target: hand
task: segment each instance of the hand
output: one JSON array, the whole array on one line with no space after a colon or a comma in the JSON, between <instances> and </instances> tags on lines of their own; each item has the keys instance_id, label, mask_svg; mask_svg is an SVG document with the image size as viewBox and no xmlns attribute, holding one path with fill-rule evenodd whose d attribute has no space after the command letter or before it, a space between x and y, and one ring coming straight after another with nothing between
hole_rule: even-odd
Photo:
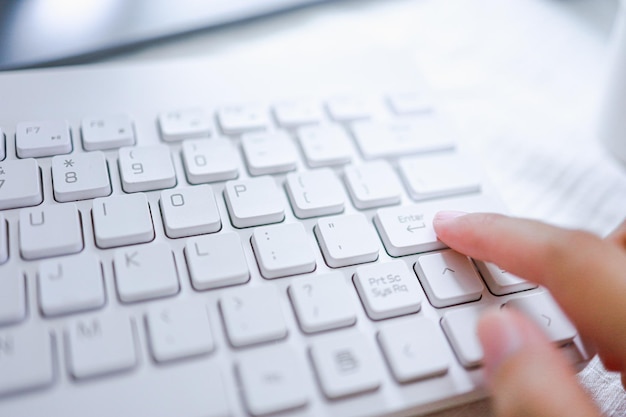
<instances>
[{"instance_id":1,"label":"hand","mask_svg":"<svg viewBox=\"0 0 626 417\"><path fill-rule=\"evenodd\" d=\"M626 222L604 240L589 233L562 229L536 221L512 218L495 214L467 214L456 212L439 212L433 221L439 239L455 250L473 258L494 263L512 273L548 288L561 307L574 323L585 340L593 343L606 369L621 372L622 385L626 388ZM518 313L503 310L486 313L479 323L478 332L485 355L485 370L488 382L493 394L494 408L498 416L599 416L599 411L577 382L574 372L557 350L536 327Z\"/></svg>"}]
</instances>

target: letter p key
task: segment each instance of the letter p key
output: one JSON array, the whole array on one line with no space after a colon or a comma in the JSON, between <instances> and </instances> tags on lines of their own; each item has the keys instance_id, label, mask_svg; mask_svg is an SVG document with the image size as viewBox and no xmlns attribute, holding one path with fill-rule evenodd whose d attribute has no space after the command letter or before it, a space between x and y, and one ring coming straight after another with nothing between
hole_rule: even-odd
<instances>
[{"instance_id":1,"label":"letter p key","mask_svg":"<svg viewBox=\"0 0 626 417\"><path fill-rule=\"evenodd\" d=\"M238 184L234 186L234 190L237 197L240 197L240 193L241 194L247 191L247 187L245 185L241 184Z\"/></svg>"}]
</instances>

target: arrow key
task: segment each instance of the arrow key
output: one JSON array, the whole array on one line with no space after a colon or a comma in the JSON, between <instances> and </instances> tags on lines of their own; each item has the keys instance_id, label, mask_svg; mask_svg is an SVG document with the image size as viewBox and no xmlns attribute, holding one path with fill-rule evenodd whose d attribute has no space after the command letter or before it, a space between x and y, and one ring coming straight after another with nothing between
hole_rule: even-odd
<instances>
[{"instance_id":1,"label":"arrow key","mask_svg":"<svg viewBox=\"0 0 626 417\"><path fill-rule=\"evenodd\" d=\"M425 316L404 321L391 323L382 329L378 334L378 340L382 348L393 375L398 382L403 383L445 374L448 370L450 354L449 349L439 328Z\"/></svg>"},{"instance_id":2,"label":"arrow key","mask_svg":"<svg viewBox=\"0 0 626 417\"><path fill-rule=\"evenodd\" d=\"M527 296L509 300L505 305L506 308L512 308L522 313L542 329L549 339L559 345L563 345L572 341L577 334L576 329L565 315L560 309L548 291Z\"/></svg>"},{"instance_id":3,"label":"arrow key","mask_svg":"<svg viewBox=\"0 0 626 417\"><path fill-rule=\"evenodd\" d=\"M468 257L451 250L447 250L439 252L420 256L414 268L432 305L436 307L443 307L480 300L484 287L476 270Z\"/></svg>"}]
</instances>

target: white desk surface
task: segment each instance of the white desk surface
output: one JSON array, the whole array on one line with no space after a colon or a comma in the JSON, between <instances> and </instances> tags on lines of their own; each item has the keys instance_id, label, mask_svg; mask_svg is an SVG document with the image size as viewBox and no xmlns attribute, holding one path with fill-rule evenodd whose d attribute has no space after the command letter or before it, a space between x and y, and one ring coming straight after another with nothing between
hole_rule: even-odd
<instances>
[{"instance_id":1,"label":"white desk surface","mask_svg":"<svg viewBox=\"0 0 626 417\"><path fill-rule=\"evenodd\" d=\"M132 62L204 56L238 59L245 65L264 59L283 60L286 64L303 56L327 59L347 53L362 52L371 56L372 65L376 65L380 52L398 52L414 59L439 101L439 105L450 115L462 137L478 154L504 199L514 214L541 219L564 226L581 228L605 235L626 216L626 169L611 158L596 140L595 123L612 21L617 9L617 0L517 0L446 0L352 0L318 6L248 23L196 34L102 60L108 62ZM617 376L606 373L596 358L579 376L609 416L626 415L626 397ZM483 401L435 415L439 417L491 415L488 401Z\"/></svg>"}]
</instances>

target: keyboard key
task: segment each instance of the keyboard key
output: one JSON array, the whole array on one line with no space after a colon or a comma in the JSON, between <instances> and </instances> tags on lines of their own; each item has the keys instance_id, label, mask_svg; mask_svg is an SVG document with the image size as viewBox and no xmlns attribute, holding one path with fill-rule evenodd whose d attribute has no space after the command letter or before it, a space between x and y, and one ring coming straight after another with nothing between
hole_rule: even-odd
<instances>
[{"instance_id":1,"label":"keyboard key","mask_svg":"<svg viewBox=\"0 0 626 417\"><path fill-rule=\"evenodd\" d=\"M415 270L432 305L436 307L444 307L478 300L481 298L484 287L470 259L466 256L451 250L439 252L420 256L415 266Z\"/></svg>"},{"instance_id":2,"label":"keyboard key","mask_svg":"<svg viewBox=\"0 0 626 417\"><path fill-rule=\"evenodd\" d=\"M67 346L67 361L70 374L77 380L131 370L137 363L137 355L135 343L135 331L132 321L123 315L110 315L80 319L70 324L66 334Z\"/></svg>"},{"instance_id":3,"label":"keyboard key","mask_svg":"<svg viewBox=\"0 0 626 417\"><path fill-rule=\"evenodd\" d=\"M377 390L380 385L380 370L378 365L380 361L369 342L362 333L349 331L325 336L325 337L312 340L310 351L313 362L323 393L330 399L335 399L361 393Z\"/></svg>"},{"instance_id":4,"label":"keyboard key","mask_svg":"<svg viewBox=\"0 0 626 417\"><path fill-rule=\"evenodd\" d=\"M243 395L247 410L254 416L262 416L299 408L305 406L308 401L307 387L303 379L302 365L294 351L289 346L279 345L244 353L240 357L237 364L238 375L243 389Z\"/></svg>"},{"instance_id":5,"label":"keyboard key","mask_svg":"<svg viewBox=\"0 0 626 417\"><path fill-rule=\"evenodd\" d=\"M363 263L375 261L378 257L379 246L378 239L371 225L363 214L357 214L336 216L319 219L316 224L314 231L327 264L334 268Z\"/></svg>"},{"instance_id":6,"label":"keyboard key","mask_svg":"<svg viewBox=\"0 0 626 417\"><path fill-rule=\"evenodd\" d=\"M19 216L19 231L20 251L23 258L29 260L76 253L83 249L83 237L80 216L76 205L72 203L58 205L22 210Z\"/></svg>"},{"instance_id":7,"label":"keyboard key","mask_svg":"<svg viewBox=\"0 0 626 417\"><path fill-rule=\"evenodd\" d=\"M496 295L504 295L531 289L538 286L512 274L492 263L474 260L474 261L490 291Z\"/></svg>"},{"instance_id":8,"label":"keyboard key","mask_svg":"<svg viewBox=\"0 0 626 417\"><path fill-rule=\"evenodd\" d=\"M426 93L410 92L403 92L389 95L388 100L389 105L394 113L398 116L419 114L421 113L433 111L433 105Z\"/></svg>"},{"instance_id":9,"label":"keyboard key","mask_svg":"<svg viewBox=\"0 0 626 417\"><path fill-rule=\"evenodd\" d=\"M0 161L4 160L6 156L6 137L2 128L0 126Z\"/></svg>"},{"instance_id":10,"label":"keyboard key","mask_svg":"<svg viewBox=\"0 0 626 417\"><path fill-rule=\"evenodd\" d=\"M358 166L350 165L345 168L345 178L348 190L355 206L360 209L365 209L401 203L401 185L396 174L390 165L385 161L375 161Z\"/></svg>"},{"instance_id":11,"label":"keyboard key","mask_svg":"<svg viewBox=\"0 0 626 417\"><path fill-rule=\"evenodd\" d=\"M437 198L460 194L480 192L480 180L474 175L475 170L468 166L456 153L440 153L435 155L425 155L399 159L399 168L412 198L419 201L428 199Z\"/></svg>"},{"instance_id":12,"label":"keyboard key","mask_svg":"<svg viewBox=\"0 0 626 417\"><path fill-rule=\"evenodd\" d=\"M449 367L449 349L439 327L425 317L416 317L399 322L392 322L383 327L378 334L378 339L394 377L400 384L446 374Z\"/></svg>"},{"instance_id":13,"label":"keyboard key","mask_svg":"<svg viewBox=\"0 0 626 417\"><path fill-rule=\"evenodd\" d=\"M188 181L193 184L197 184L229 180L237 178L239 174L239 157L233 144L228 140L224 138L215 138L211 139L203 139L185 140L182 144L182 151L183 161Z\"/></svg>"},{"instance_id":14,"label":"keyboard key","mask_svg":"<svg viewBox=\"0 0 626 417\"><path fill-rule=\"evenodd\" d=\"M569 320L561 310L548 292L542 292L508 300L504 307L515 309L523 314L537 325L547 336L551 340L560 346L571 342L577 334L576 330Z\"/></svg>"},{"instance_id":15,"label":"keyboard key","mask_svg":"<svg viewBox=\"0 0 626 417\"><path fill-rule=\"evenodd\" d=\"M418 312L421 307L422 292L417 278L409 269L403 261L391 261L391 262L362 266L357 269L354 278L354 282L369 318L375 320L384 319Z\"/></svg>"},{"instance_id":16,"label":"keyboard key","mask_svg":"<svg viewBox=\"0 0 626 417\"><path fill-rule=\"evenodd\" d=\"M33 159L19 160L5 161L0 164L0 210L25 207L38 205L43 201L41 179L40 171L37 162Z\"/></svg>"},{"instance_id":17,"label":"keyboard key","mask_svg":"<svg viewBox=\"0 0 626 417\"><path fill-rule=\"evenodd\" d=\"M293 209L296 216L300 218L308 218L341 213L344 209L345 194L342 186L339 180L333 171L327 167L315 170L289 174L287 176L286 186L289 198Z\"/></svg>"},{"instance_id":18,"label":"keyboard key","mask_svg":"<svg viewBox=\"0 0 626 417\"><path fill-rule=\"evenodd\" d=\"M463 307L465 308L456 309L445 313L441 321L442 327L460 363L467 368L478 366L482 364L484 354L477 334L477 324L484 310L482 307Z\"/></svg>"},{"instance_id":19,"label":"keyboard key","mask_svg":"<svg viewBox=\"0 0 626 417\"><path fill-rule=\"evenodd\" d=\"M0 326L18 323L26 318L26 296L24 275L20 269L15 264L10 264L2 267L2 275L0 278L0 294L2 294L2 301L0 304ZM0 340L0 368L2 361L2 346Z\"/></svg>"},{"instance_id":20,"label":"keyboard key","mask_svg":"<svg viewBox=\"0 0 626 417\"><path fill-rule=\"evenodd\" d=\"M211 135L211 117L207 112L200 108L191 108L161 113L158 118L162 141L170 142L179 141L184 139L188 139L202 137L207 137Z\"/></svg>"},{"instance_id":21,"label":"keyboard key","mask_svg":"<svg viewBox=\"0 0 626 417\"><path fill-rule=\"evenodd\" d=\"M185 360L163 366L155 365L152 360L141 352L141 364L137 370L104 378L97 378L93 380L76 380L67 375L65 367L55 370L60 374L61 383L48 391L2 399L0 409L4 417L21 417L42 416L42 410L50 411L44 415L71 417L87 416L91 417L132 416L169 417L175 416L238 417L242 415L242 407L234 404L238 399L238 393L235 389L233 378L223 376L231 370L217 360Z\"/></svg>"},{"instance_id":22,"label":"keyboard key","mask_svg":"<svg viewBox=\"0 0 626 417\"><path fill-rule=\"evenodd\" d=\"M218 110L218 119L223 132L226 134L232 134L234 135L255 130L267 130L271 124L269 118L266 108L257 104L242 104L240 105L231 105L223 107Z\"/></svg>"},{"instance_id":23,"label":"keyboard key","mask_svg":"<svg viewBox=\"0 0 626 417\"><path fill-rule=\"evenodd\" d=\"M362 153L367 160L381 157L404 156L408 154L428 152L453 148L454 144L447 135L438 119L430 115L427 115L404 121L380 122L365 121L353 124L352 131Z\"/></svg>"},{"instance_id":24,"label":"keyboard key","mask_svg":"<svg viewBox=\"0 0 626 417\"><path fill-rule=\"evenodd\" d=\"M389 255L396 257L433 251L446 248L445 244L439 241L432 225L433 219L437 212L443 208L439 201L429 201L417 204L378 209L374 218L374 223ZM461 198L448 200L445 204L447 210L456 210L466 212L486 211L495 212L502 212L502 207L496 200L488 198L481 193Z\"/></svg>"},{"instance_id":25,"label":"keyboard key","mask_svg":"<svg viewBox=\"0 0 626 417\"><path fill-rule=\"evenodd\" d=\"M146 321L152 356L158 362L164 362L194 356L206 354L214 350L215 346L205 305L199 304L180 303L172 306L153 306L146 315Z\"/></svg>"},{"instance_id":26,"label":"keyboard key","mask_svg":"<svg viewBox=\"0 0 626 417\"><path fill-rule=\"evenodd\" d=\"M421 205L411 205L405 206L381 209L377 211L374 222L384 244L386 250L390 255L395 257L431 251L446 248L445 244L438 240L437 236L432 226L432 221L436 211L428 209Z\"/></svg>"},{"instance_id":27,"label":"keyboard key","mask_svg":"<svg viewBox=\"0 0 626 417\"><path fill-rule=\"evenodd\" d=\"M291 139L285 132L280 131L272 133L252 133L243 135L241 141L243 151L250 174L256 176L260 175L281 173L291 171L296 168L297 158L297 151Z\"/></svg>"},{"instance_id":28,"label":"keyboard key","mask_svg":"<svg viewBox=\"0 0 626 417\"><path fill-rule=\"evenodd\" d=\"M118 294L122 302L134 302L157 298L176 294L179 290L178 276L173 255L169 247L163 243L156 243L151 245L117 250L114 256L114 268Z\"/></svg>"},{"instance_id":29,"label":"keyboard key","mask_svg":"<svg viewBox=\"0 0 626 417\"><path fill-rule=\"evenodd\" d=\"M82 120L81 125L83 147L88 151L112 149L118 148L124 146L131 146L135 144L135 137L133 123L128 115L120 114L115 114L98 117L87 117Z\"/></svg>"},{"instance_id":30,"label":"keyboard key","mask_svg":"<svg viewBox=\"0 0 626 417\"><path fill-rule=\"evenodd\" d=\"M327 274L294 279L289 287L289 292L300 326L304 332L311 333L350 326L356 322L356 315L354 309L355 298L342 273L337 272Z\"/></svg>"},{"instance_id":31,"label":"keyboard key","mask_svg":"<svg viewBox=\"0 0 626 417\"><path fill-rule=\"evenodd\" d=\"M307 100L293 100L277 103L274 107L274 115L279 125L284 128L291 128L309 124L316 124L321 122L323 118L323 115L320 107L316 102Z\"/></svg>"},{"instance_id":32,"label":"keyboard key","mask_svg":"<svg viewBox=\"0 0 626 417\"><path fill-rule=\"evenodd\" d=\"M8 260L9 256L8 230L8 224L3 214L0 212L0 265L4 263Z\"/></svg>"},{"instance_id":33,"label":"keyboard key","mask_svg":"<svg viewBox=\"0 0 626 417\"><path fill-rule=\"evenodd\" d=\"M209 236L203 236L188 240L184 250L192 285L197 290L204 290L226 286L240 284L247 282L250 276L245 255L242 246L238 233L226 232L217 235Z\"/></svg>"},{"instance_id":34,"label":"keyboard key","mask_svg":"<svg viewBox=\"0 0 626 417\"><path fill-rule=\"evenodd\" d=\"M63 202L82 200L108 196L111 192L111 187L106 160L102 152L98 151L68 156L56 156L52 158L52 175L55 200Z\"/></svg>"},{"instance_id":35,"label":"keyboard key","mask_svg":"<svg viewBox=\"0 0 626 417\"><path fill-rule=\"evenodd\" d=\"M262 287L244 288L224 293L220 298L220 306L229 342L235 347L240 347L272 341L283 339L287 336L287 327L283 317L279 296L276 287L264 286Z\"/></svg>"},{"instance_id":36,"label":"keyboard key","mask_svg":"<svg viewBox=\"0 0 626 417\"><path fill-rule=\"evenodd\" d=\"M330 99L327 103L327 109L332 119L338 122L344 122L362 119L366 119L372 117L372 104L362 97L352 96L342 96Z\"/></svg>"},{"instance_id":37,"label":"keyboard key","mask_svg":"<svg viewBox=\"0 0 626 417\"><path fill-rule=\"evenodd\" d=\"M311 272L315 269L316 263L310 240L302 224L297 223L259 227L254 230L251 241L263 277L270 279Z\"/></svg>"},{"instance_id":38,"label":"keyboard key","mask_svg":"<svg viewBox=\"0 0 626 417\"><path fill-rule=\"evenodd\" d=\"M45 316L54 316L99 308L104 306L106 300L101 266L96 256L89 254L75 256L45 261L39 263L38 276L39 302L41 310Z\"/></svg>"},{"instance_id":39,"label":"keyboard key","mask_svg":"<svg viewBox=\"0 0 626 417\"><path fill-rule=\"evenodd\" d=\"M53 347L51 335L40 328L26 326L22 327L14 327L0 332L0 381L0 395L4 395L41 388L52 384L54 380L54 367L52 351Z\"/></svg>"},{"instance_id":40,"label":"keyboard key","mask_svg":"<svg viewBox=\"0 0 626 417\"><path fill-rule=\"evenodd\" d=\"M120 174L124 191L128 193L162 189L174 187L176 184L176 177L169 147L165 145L155 145L147 147L127 147L119 149L119 164Z\"/></svg>"},{"instance_id":41,"label":"keyboard key","mask_svg":"<svg viewBox=\"0 0 626 417\"><path fill-rule=\"evenodd\" d=\"M285 218L282 192L276 184L275 180L271 177L260 177L247 180L230 181L225 184L224 195L233 226L241 228L281 222Z\"/></svg>"},{"instance_id":42,"label":"keyboard key","mask_svg":"<svg viewBox=\"0 0 626 417\"><path fill-rule=\"evenodd\" d=\"M69 127L67 121L55 120L23 122L17 124L16 131L16 150L19 158L35 158L70 153L72 150L72 144Z\"/></svg>"},{"instance_id":43,"label":"keyboard key","mask_svg":"<svg viewBox=\"0 0 626 417\"><path fill-rule=\"evenodd\" d=\"M300 144L306 158L307 162L310 167L319 167L345 164L350 162L354 153L354 149L351 140L344 129L338 126L313 126L300 128L297 134Z\"/></svg>"},{"instance_id":44,"label":"keyboard key","mask_svg":"<svg viewBox=\"0 0 626 417\"><path fill-rule=\"evenodd\" d=\"M201 185L195 187L181 188L162 191L160 201L164 225L167 236L173 238L218 232L221 228L221 221L213 192L210 186L206 185Z\"/></svg>"},{"instance_id":45,"label":"keyboard key","mask_svg":"<svg viewBox=\"0 0 626 417\"><path fill-rule=\"evenodd\" d=\"M142 194L135 194L131 195L123 195L94 199L92 211L95 238L97 246L101 248L107 248L149 242L154 238L154 232L150 210L146 196Z\"/></svg>"}]
</instances>

